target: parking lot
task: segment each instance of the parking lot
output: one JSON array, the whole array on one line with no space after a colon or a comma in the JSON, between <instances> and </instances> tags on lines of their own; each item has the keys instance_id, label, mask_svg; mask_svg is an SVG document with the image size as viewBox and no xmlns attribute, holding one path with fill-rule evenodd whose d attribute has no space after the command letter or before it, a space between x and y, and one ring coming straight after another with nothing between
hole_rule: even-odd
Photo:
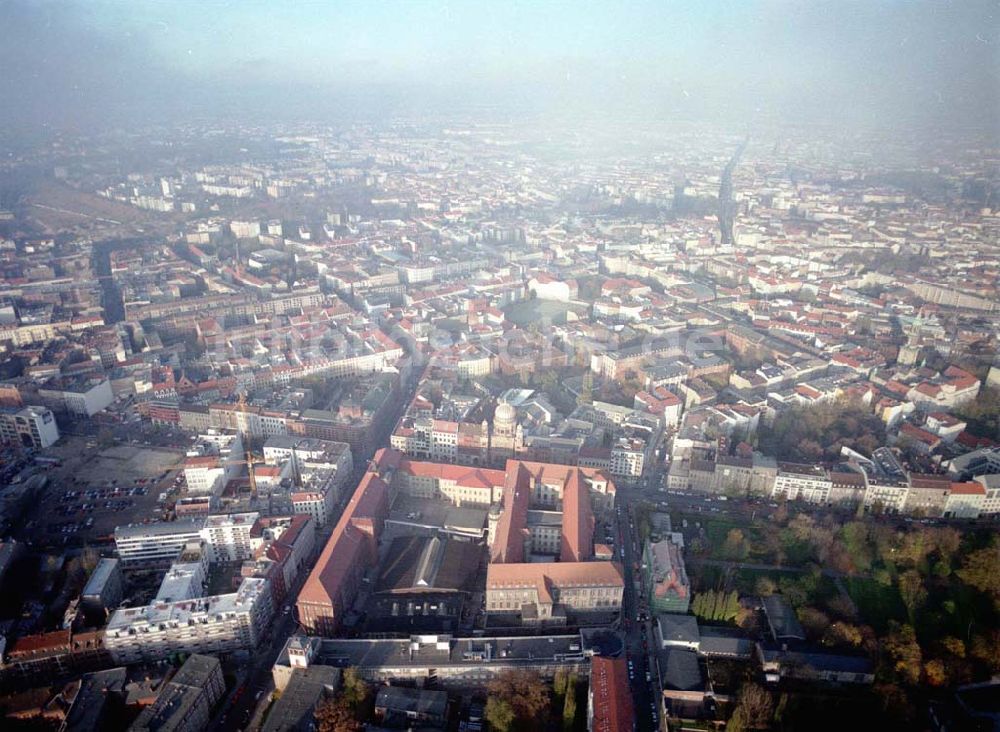
<instances>
[{"instance_id":1,"label":"parking lot","mask_svg":"<svg viewBox=\"0 0 1000 732\"><path fill-rule=\"evenodd\" d=\"M47 470L50 481L44 498L28 522L32 538L39 543L58 545L96 541L113 533L117 525L155 520L160 517L159 494L169 490L184 458L180 450L122 444L101 449L87 437L67 436L57 445L45 451L47 457L57 458L61 463Z\"/></svg>"}]
</instances>

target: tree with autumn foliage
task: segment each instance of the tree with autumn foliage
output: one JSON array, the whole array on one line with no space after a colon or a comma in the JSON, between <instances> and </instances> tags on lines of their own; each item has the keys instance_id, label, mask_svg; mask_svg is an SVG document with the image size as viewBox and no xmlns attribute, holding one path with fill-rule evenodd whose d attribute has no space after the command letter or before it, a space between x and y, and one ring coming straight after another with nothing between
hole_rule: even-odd
<instances>
[{"instance_id":1,"label":"tree with autumn foliage","mask_svg":"<svg viewBox=\"0 0 1000 732\"><path fill-rule=\"evenodd\" d=\"M967 555L957 573L962 581L974 588L990 596L998 608L1000 608L1000 537L994 536L988 545Z\"/></svg>"},{"instance_id":2,"label":"tree with autumn foliage","mask_svg":"<svg viewBox=\"0 0 1000 732\"><path fill-rule=\"evenodd\" d=\"M882 646L885 653L890 667L897 677L910 686L916 686L921 678L923 655L913 627L909 625L903 625L895 621L890 621L888 634L883 638Z\"/></svg>"},{"instance_id":3,"label":"tree with autumn foliage","mask_svg":"<svg viewBox=\"0 0 1000 732\"><path fill-rule=\"evenodd\" d=\"M515 669L499 675L487 685L489 695L486 712L487 720L493 728L499 731L535 729L545 724L551 704L549 685L535 672L524 669Z\"/></svg>"},{"instance_id":4,"label":"tree with autumn foliage","mask_svg":"<svg viewBox=\"0 0 1000 732\"><path fill-rule=\"evenodd\" d=\"M360 732L363 727L350 703L341 695L336 698L323 700L318 703L314 711L314 718L318 732Z\"/></svg>"},{"instance_id":5,"label":"tree with autumn foliage","mask_svg":"<svg viewBox=\"0 0 1000 732\"><path fill-rule=\"evenodd\" d=\"M771 724L774 711L773 699L769 691L757 684L748 681L740 687L735 708L726 727L726 732L741 732L749 730L767 729Z\"/></svg>"}]
</instances>

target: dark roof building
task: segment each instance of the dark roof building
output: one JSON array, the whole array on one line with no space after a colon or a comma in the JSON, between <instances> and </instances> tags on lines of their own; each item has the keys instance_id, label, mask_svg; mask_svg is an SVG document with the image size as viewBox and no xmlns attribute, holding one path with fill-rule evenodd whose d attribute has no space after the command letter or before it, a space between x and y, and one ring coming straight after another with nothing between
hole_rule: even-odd
<instances>
[{"instance_id":1,"label":"dark roof building","mask_svg":"<svg viewBox=\"0 0 1000 732\"><path fill-rule=\"evenodd\" d=\"M956 729L969 729L996 732L1000 731L1000 681L995 680L961 686L956 689L950 708L933 708L934 722L943 721L935 726L937 730Z\"/></svg>"},{"instance_id":2,"label":"dark roof building","mask_svg":"<svg viewBox=\"0 0 1000 732\"><path fill-rule=\"evenodd\" d=\"M700 633L696 616L668 613L657 615L657 629L663 647L687 647L693 650L698 650L700 641Z\"/></svg>"},{"instance_id":3,"label":"dark roof building","mask_svg":"<svg viewBox=\"0 0 1000 732\"><path fill-rule=\"evenodd\" d=\"M699 651L702 656L713 658L732 658L749 659L753 652L753 642L736 629L713 627L705 627L700 629L700 636Z\"/></svg>"},{"instance_id":4,"label":"dark roof building","mask_svg":"<svg viewBox=\"0 0 1000 732\"><path fill-rule=\"evenodd\" d=\"M177 732L206 728L210 720L212 709L225 693L225 685L219 660L211 656L195 654L190 656L174 677L163 688L154 703L142 712L130 728L131 732Z\"/></svg>"},{"instance_id":5,"label":"dark roof building","mask_svg":"<svg viewBox=\"0 0 1000 732\"><path fill-rule=\"evenodd\" d=\"M59 732L89 732L93 730L122 728L125 709L125 688L128 674L123 666L107 670L84 674L81 680L79 690L74 698Z\"/></svg>"},{"instance_id":6,"label":"dark roof building","mask_svg":"<svg viewBox=\"0 0 1000 732\"><path fill-rule=\"evenodd\" d=\"M668 649L664 655L663 683L665 690L689 692L704 692L705 684L696 652L680 649Z\"/></svg>"},{"instance_id":7,"label":"dark roof building","mask_svg":"<svg viewBox=\"0 0 1000 732\"><path fill-rule=\"evenodd\" d=\"M773 594L763 598L763 607L771 635L775 641L805 641L805 634L796 616L793 608L784 596L779 594Z\"/></svg>"},{"instance_id":8,"label":"dark roof building","mask_svg":"<svg viewBox=\"0 0 1000 732\"><path fill-rule=\"evenodd\" d=\"M406 727L415 721L423 725L432 724L443 724L447 718L448 696L446 691L426 690L404 687L383 686L378 689L375 704L375 715L384 724L400 724Z\"/></svg>"},{"instance_id":9,"label":"dark roof building","mask_svg":"<svg viewBox=\"0 0 1000 732\"><path fill-rule=\"evenodd\" d=\"M790 650L775 643L767 642L756 646L766 680L770 682L776 682L783 678L793 678L810 681L820 681L841 683L870 684L874 681L874 668L870 659L865 656L837 653L809 645L800 645Z\"/></svg>"},{"instance_id":10,"label":"dark roof building","mask_svg":"<svg viewBox=\"0 0 1000 732\"><path fill-rule=\"evenodd\" d=\"M304 668L292 669L289 679L279 698L274 703L261 730L265 732L308 732L315 728L313 714L315 706L322 698L335 692L340 684L341 669L330 666L317 665Z\"/></svg>"}]
</instances>

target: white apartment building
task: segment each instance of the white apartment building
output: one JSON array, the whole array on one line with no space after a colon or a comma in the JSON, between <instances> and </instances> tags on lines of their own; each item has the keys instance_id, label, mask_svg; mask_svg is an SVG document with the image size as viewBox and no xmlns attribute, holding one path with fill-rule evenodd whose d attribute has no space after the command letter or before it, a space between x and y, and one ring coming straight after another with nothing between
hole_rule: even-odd
<instances>
[{"instance_id":1,"label":"white apartment building","mask_svg":"<svg viewBox=\"0 0 1000 732\"><path fill-rule=\"evenodd\" d=\"M432 264L411 264L398 267L400 279L404 282L411 284L434 281L435 269Z\"/></svg>"},{"instance_id":2,"label":"white apartment building","mask_svg":"<svg viewBox=\"0 0 1000 732\"><path fill-rule=\"evenodd\" d=\"M190 494L207 494L214 495L220 492L225 484L226 467L222 459L217 456L189 457L185 462L184 472L187 489Z\"/></svg>"},{"instance_id":3,"label":"white apartment building","mask_svg":"<svg viewBox=\"0 0 1000 732\"><path fill-rule=\"evenodd\" d=\"M38 394L45 402L78 416L90 417L111 405L114 400L114 396L109 379L103 378L81 378L70 381L58 380L50 382L39 388Z\"/></svg>"},{"instance_id":4,"label":"white apartment building","mask_svg":"<svg viewBox=\"0 0 1000 732\"><path fill-rule=\"evenodd\" d=\"M593 313L595 317L601 317L619 321L636 321L640 320L643 312L648 307L648 303L640 301L632 302L622 302L618 300L613 300L604 299L593 302Z\"/></svg>"},{"instance_id":5,"label":"white apartment building","mask_svg":"<svg viewBox=\"0 0 1000 732\"><path fill-rule=\"evenodd\" d=\"M970 380L957 379L940 384L921 384L909 390L906 396L909 401L915 404L918 410L931 411L938 409L949 409L959 406L975 399L980 387L980 382L974 378Z\"/></svg>"},{"instance_id":6,"label":"white apartment building","mask_svg":"<svg viewBox=\"0 0 1000 732\"><path fill-rule=\"evenodd\" d=\"M430 435L430 459L437 461L447 460L454 461L457 457L458 423L448 421L432 420L433 426Z\"/></svg>"},{"instance_id":7,"label":"white apartment building","mask_svg":"<svg viewBox=\"0 0 1000 732\"><path fill-rule=\"evenodd\" d=\"M199 436L198 441L188 450L184 468L186 485L190 494L207 494L216 495L221 492L227 483L242 473L245 462L242 439L238 433L225 433L214 430Z\"/></svg>"},{"instance_id":8,"label":"white apartment building","mask_svg":"<svg viewBox=\"0 0 1000 732\"><path fill-rule=\"evenodd\" d=\"M594 401L592 405L598 425L608 427L618 427L624 424L635 412L635 408L599 401Z\"/></svg>"},{"instance_id":9,"label":"white apartment building","mask_svg":"<svg viewBox=\"0 0 1000 732\"><path fill-rule=\"evenodd\" d=\"M257 432L265 437L286 435L288 431L288 415L274 412L262 412L256 416L258 424Z\"/></svg>"},{"instance_id":10,"label":"white apartment building","mask_svg":"<svg viewBox=\"0 0 1000 732\"><path fill-rule=\"evenodd\" d=\"M204 517L146 524L133 524L115 528L115 541L118 554L125 569L150 569L169 566L188 544L201 544L201 531L205 522Z\"/></svg>"},{"instance_id":11,"label":"white apartment building","mask_svg":"<svg viewBox=\"0 0 1000 732\"><path fill-rule=\"evenodd\" d=\"M385 371L403 356L403 348L391 346L383 346L385 350L369 351L362 353L346 355L340 358L323 358L303 364L299 372L300 376L323 374L334 378L360 375L368 373Z\"/></svg>"},{"instance_id":12,"label":"white apartment building","mask_svg":"<svg viewBox=\"0 0 1000 732\"><path fill-rule=\"evenodd\" d=\"M184 562L175 562L170 568L162 581L154 600L158 602L174 602L199 597L203 595L208 572L207 564L203 557L202 561Z\"/></svg>"},{"instance_id":13,"label":"white apartment building","mask_svg":"<svg viewBox=\"0 0 1000 732\"><path fill-rule=\"evenodd\" d=\"M393 448L412 456L442 462L455 462L458 455L458 438L459 424L453 421L439 420L428 417L419 417L414 419L405 416L390 438L390 443Z\"/></svg>"},{"instance_id":14,"label":"white apartment building","mask_svg":"<svg viewBox=\"0 0 1000 732\"><path fill-rule=\"evenodd\" d=\"M778 465L778 470L771 493L772 498L785 498L789 500L801 500L812 503L819 504L828 503L832 486L832 482L826 471L820 468L806 465L793 465L784 463Z\"/></svg>"},{"instance_id":15,"label":"white apartment building","mask_svg":"<svg viewBox=\"0 0 1000 732\"><path fill-rule=\"evenodd\" d=\"M628 478L637 478L641 476L644 469L647 444L637 440L622 439L618 441L611 451L610 470L613 475Z\"/></svg>"},{"instance_id":16,"label":"white apartment building","mask_svg":"<svg viewBox=\"0 0 1000 732\"><path fill-rule=\"evenodd\" d=\"M974 480L984 486L985 491L985 495L982 500L980 515L986 515L995 518L1000 514L1000 474L991 474L978 477Z\"/></svg>"},{"instance_id":17,"label":"white apartment building","mask_svg":"<svg viewBox=\"0 0 1000 732\"><path fill-rule=\"evenodd\" d=\"M283 579L285 588L292 588L300 573L308 568L316 549L316 521L307 516L295 516L270 519L262 519L263 524L262 528L263 538L269 545L265 556L272 558L281 557L282 547L292 552L283 562Z\"/></svg>"},{"instance_id":18,"label":"white apartment building","mask_svg":"<svg viewBox=\"0 0 1000 732\"><path fill-rule=\"evenodd\" d=\"M288 460L295 475L299 478L311 469L332 468L336 470L339 480L344 481L350 476L353 469L353 461L350 447L347 443L284 435L273 435L265 441L263 449L265 463L269 465L280 465Z\"/></svg>"},{"instance_id":19,"label":"white apartment building","mask_svg":"<svg viewBox=\"0 0 1000 732\"><path fill-rule=\"evenodd\" d=\"M56 443L59 439L60 435L53 412L48 408L40 406L28 406L18 410L0 410L0 442L10 442L37 449L46 448Z\"/></svg>"},{"instance_id":20,"label":"white apartment building","mask_svg":"<svg viewBox=\"0 0 1000 732\"><path fill-rule=\"evenodd\" d=\"M326 526L331 517L332 499L328 494L314 491L297 491L291 495L292 512L297 515L305 515L311 517L320 528Z\"/></svg>"},{"instance_id":21,"label":"white apartment building","mask_svg":"<svg viewBox=\"0 0 1000 732\"><path fill-rule=\"evenodd\" d=\"M909 486L905 483L875 483L869 482L866 488L864 496L864 507L869 510L875 507L881 507L881 510L894 513L903 511L909 492Z\"/></svg>"},{"instance_id":22,"label":"white apartment building","mask_svg":"<svg viewBox=\"0 0 1000 732\"><path fill-rule=\"evenodd\" d=\"M266 578L245 578L235 593L181 600L176 602L157 602L141 607L119 609L111 615L105 633L105 646L115 662L121 665L157 661L173 654L218 653L255 648L272 617L271 593Z\"/></svg>"},{"instance_id":23,"label":"white apartment building","mask_svg":"<svg viewBox=\"0 0 1000 732\"><path fill-rule=\"evenodd\" d=\"M249 559L262 544L262 536L253 537L253 530L260 516L258 512L249 512L226 515L213 515L205 519L200 535L206 546L207 557L210 562L233 562Z\"/></svg>"},{"instance_id":24,"label":"white apartment building","mask_svg":"<svg viewBox=\"0 0 1000 732\"><path fill-rule=\"evenodd\" d=\"M573 290L568 282L564 282L544 274L540 274L531 278L528 282L528 290L541 300L551 300L563 302L569 302L573 295Z\"/></svg>"},{"instance_id":25,"label":"white apartment building","mask_svg":"<svg viewBox=\"0 0 1000 732\"><path fill-rule=\"evenodd\" d=\"M970 482L956 483L951 483L951 491L946 502L944 513L945 517L956 518L977 519L980 514L987 496L986 486L979 482L971 481Z\"/></svg>"},{"instance_id":26,"label":"white apartment building","mask_svg":"<svg viewBox=\"0 0 1000 732\"><path fill-rule=\"evenodd\" d=\"M463 354L457 359L456 367L459 378L471 379L477 377L486 376L493 372L495 359L492 354L481 348L470 350Z\"/></svg>"}]
</instances>

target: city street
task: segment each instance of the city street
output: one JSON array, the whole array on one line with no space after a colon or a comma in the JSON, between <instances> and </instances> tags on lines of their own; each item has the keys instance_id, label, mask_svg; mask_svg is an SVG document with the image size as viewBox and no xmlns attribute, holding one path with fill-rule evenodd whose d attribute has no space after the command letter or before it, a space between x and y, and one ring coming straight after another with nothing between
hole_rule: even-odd
<instances>
[{"instance_id":1,"label":"city street","mask_svg":"<svg viewBox=\"0 0 1000 732\"><path fill-rule=\"evenodd\" d=\"M641 567L642 552L632 513L632 501L637 497L636 492L620 487L616 498L617 546L624 573L625 583L622 612L622 628L625 634L629 674L636 714L637 730L659 729L659 706L657 702L657 674L655 663L650 654L655 645L649 620L640 620L640 609L648 609L643 598ZM643 617L648 617L648 613L644 612Z\"/></svg>"},{"instance_id":2,"label":"city street","mask_svg":"<svg viewBox=\"0 0 1000 732\"><path fill-rule=\"evenodd\" d=\"M276 619L272 625L269 638L251 657L243 674L221 705L215 719L209 729L218 732L235 732L246 729L258 705L270 695L274 688L271 673L271 669L287 639L295 629L291 608L287 613L278 607ZM303 576L288 597L294 598L302 584Z\"/></svg>"}]
</instances>

